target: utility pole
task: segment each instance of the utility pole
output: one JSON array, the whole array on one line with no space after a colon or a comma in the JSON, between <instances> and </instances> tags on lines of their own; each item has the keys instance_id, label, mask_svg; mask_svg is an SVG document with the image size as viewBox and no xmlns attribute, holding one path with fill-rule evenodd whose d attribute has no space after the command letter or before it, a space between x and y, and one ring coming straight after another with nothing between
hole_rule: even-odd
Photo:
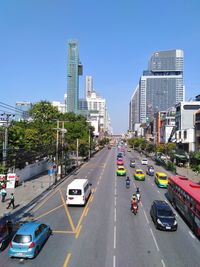
<instances>
[{"instance_id":1,"label":"utility pole","mask_svg":"<svg viewBox=\"0 0 200 267\"><path fill-rule=\"evenodd\" d=\"M56 141L56 170L55 179L55 183L57 183L58 168L58 154L59 140L59 129L60 131L59 126L59 120L57 120L57 125L56 132L57 130Z\"/></svg>"},{"instance_id":2,"label":"utility pole","mask_svg":"<svg viewBox=\"0 0 200 267\"><path fill-rule=\"evenodd\" d=\"M76 150L76 154L77 168L79 164L78 160L79 154L79 140L77 137L77 143Z\"/></svg>"},{"instance_id":3,"label":"utility pole","mask_svg":"<svg viewBox=\"0 0 200 267\"><path fill-rule=\"evenodd\" d=\"M90 159L91 155L91 154L90 145L91 147L90 142L91 144L90 135L90 127L89 129L89 148L88 159Z\"/></svg>"},{"instance_id":4,"label":"utility pole","mask_svg":"<svg viewBox=\"0 0 200 267\"><path fill-rule=\"evenodd\" d=\"M16 116L14 114L10 114L4 113L0 115L4 118L1 119L5 121L5 131L4 135L3 148L3 164L4 168L6 167L7 159L7 155L8 139L8 133L9 119L12 115L12 117Z\"/></svg>"}]
</instances>

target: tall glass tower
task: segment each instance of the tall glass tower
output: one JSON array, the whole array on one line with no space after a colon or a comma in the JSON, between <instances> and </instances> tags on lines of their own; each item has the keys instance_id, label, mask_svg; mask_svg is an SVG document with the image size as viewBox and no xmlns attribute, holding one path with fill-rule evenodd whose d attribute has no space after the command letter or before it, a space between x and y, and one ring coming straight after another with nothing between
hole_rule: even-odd
<instances>
[{"instance_id":1,"label":"tall glass tower","mask_svg":"<svg viewBox=\"0 0 200 267\"><path fill-rule=\"evenodd\" d=\"M79 110L79 75L82 75L82 66L79 62L78 45L76 41L71 39L68 43L68 54L67 73L67 112L73 112L77 114Z\"/></svg>"}]
</instances>

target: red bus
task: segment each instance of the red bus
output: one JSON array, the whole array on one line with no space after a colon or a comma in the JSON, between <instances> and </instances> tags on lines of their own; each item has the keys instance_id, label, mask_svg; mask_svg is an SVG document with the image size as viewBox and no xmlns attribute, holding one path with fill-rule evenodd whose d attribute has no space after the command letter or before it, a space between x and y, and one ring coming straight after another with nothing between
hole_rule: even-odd
<instances>
[{"instance_id":1,"label":"red bus","mask_svg":"<svg viewBox=\"0 0 200 267\"><path fill-rule=\"evenodd\" d=\"M168 197L170 201L176 210L178 210L188 223L195 234L196 236L200 237L200 184L195 183L191 181L191 180L184 176L180 176L176 175L174 176L170 176L168 180Z\"/></svg>"}]
</instances>

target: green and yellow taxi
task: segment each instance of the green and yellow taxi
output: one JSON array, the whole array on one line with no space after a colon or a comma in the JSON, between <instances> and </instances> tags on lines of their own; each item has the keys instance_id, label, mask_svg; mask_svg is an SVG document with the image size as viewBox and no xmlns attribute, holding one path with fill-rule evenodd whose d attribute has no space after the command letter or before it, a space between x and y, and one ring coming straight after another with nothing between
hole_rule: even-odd
<instances>
[{"instance_id":1,"label":"green and yellow taxi","mask_svg":"<svg viewBox=\"0 0 200 267\"><path fill-rule=\"evenodd\" d=\"M167 174L166 174L163 172L156 172L155 175L155 183L156 183L158 187L163 188L167 188L168 184L168 179Z\"/></svg>"},{"instance_id":2,"label":"green and yellow taxi","mask_svg":"<svg viewBox=\"0 0 200 267\"><path fill-rule=\"evenodd\" d=\"M125 170L124 166L120 166L122 165L118 166L117 170L116 171L117 176L126 176L126 168Z\"/></svg>"},{"instance_id":3,"label":"green and yellow taxi","mask_svg":"<svg viewBox=\"0 0 200 267\"><path fill-rule=\"evenodd\" d=\"M135 179L135 180L144 181L145 179L145 175L143 171L144 170L138 169L137 168L133 174Z\"/></svg>"}]
</instances>

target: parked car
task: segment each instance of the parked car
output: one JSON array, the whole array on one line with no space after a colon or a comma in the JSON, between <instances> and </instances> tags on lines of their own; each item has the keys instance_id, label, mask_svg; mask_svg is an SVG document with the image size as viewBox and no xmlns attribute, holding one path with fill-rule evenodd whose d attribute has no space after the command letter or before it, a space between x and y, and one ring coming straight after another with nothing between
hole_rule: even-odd
<instances>
[{"instance_id":1,"label":"parked car","mask_svg":"<svg viewBox=\"0 0 200 267\"><path fill-rule=\"evenodd\" d=\"M151 207L150 212L150 214L155 225L157 229L167 230L171 230L176 231L178 226L175 215L172 210L168 203L162 200L154 200Z\"/></svg>"},{"instance_id":2,"label":"parked car","mask_svg":"<svg viewBox=\"0 0 200 267\"><path fill-rule=\"evenodd\" d=\"M46 241L52 232L50 226L41 222L35 221L33 222L29 222L22 225L18 230L10 243L8 252L8 256L11 257L28 258L32 258L36 257L43 245Z\"/></svg>"},{"instance_id":3,"label":"parked car","mask_svg":"<svg viewBox=\"0 0 200 267\"><path fill-rule=\"evenodd\" d=\"M154 167L152 166L148 166L147 169L146 173L151 176L154 176Z\"/></svg>"},{"instance_id":4,"label":"parked car","mask_svg":"<svg viewBox=\"0 0 200 267\"><path fill-rule=\"evenodd\" d=\"M144 159L141 159L141 164L144 165L148 165L148 160L146 158L142 158Z\"/></svg>"}]
</instances>

